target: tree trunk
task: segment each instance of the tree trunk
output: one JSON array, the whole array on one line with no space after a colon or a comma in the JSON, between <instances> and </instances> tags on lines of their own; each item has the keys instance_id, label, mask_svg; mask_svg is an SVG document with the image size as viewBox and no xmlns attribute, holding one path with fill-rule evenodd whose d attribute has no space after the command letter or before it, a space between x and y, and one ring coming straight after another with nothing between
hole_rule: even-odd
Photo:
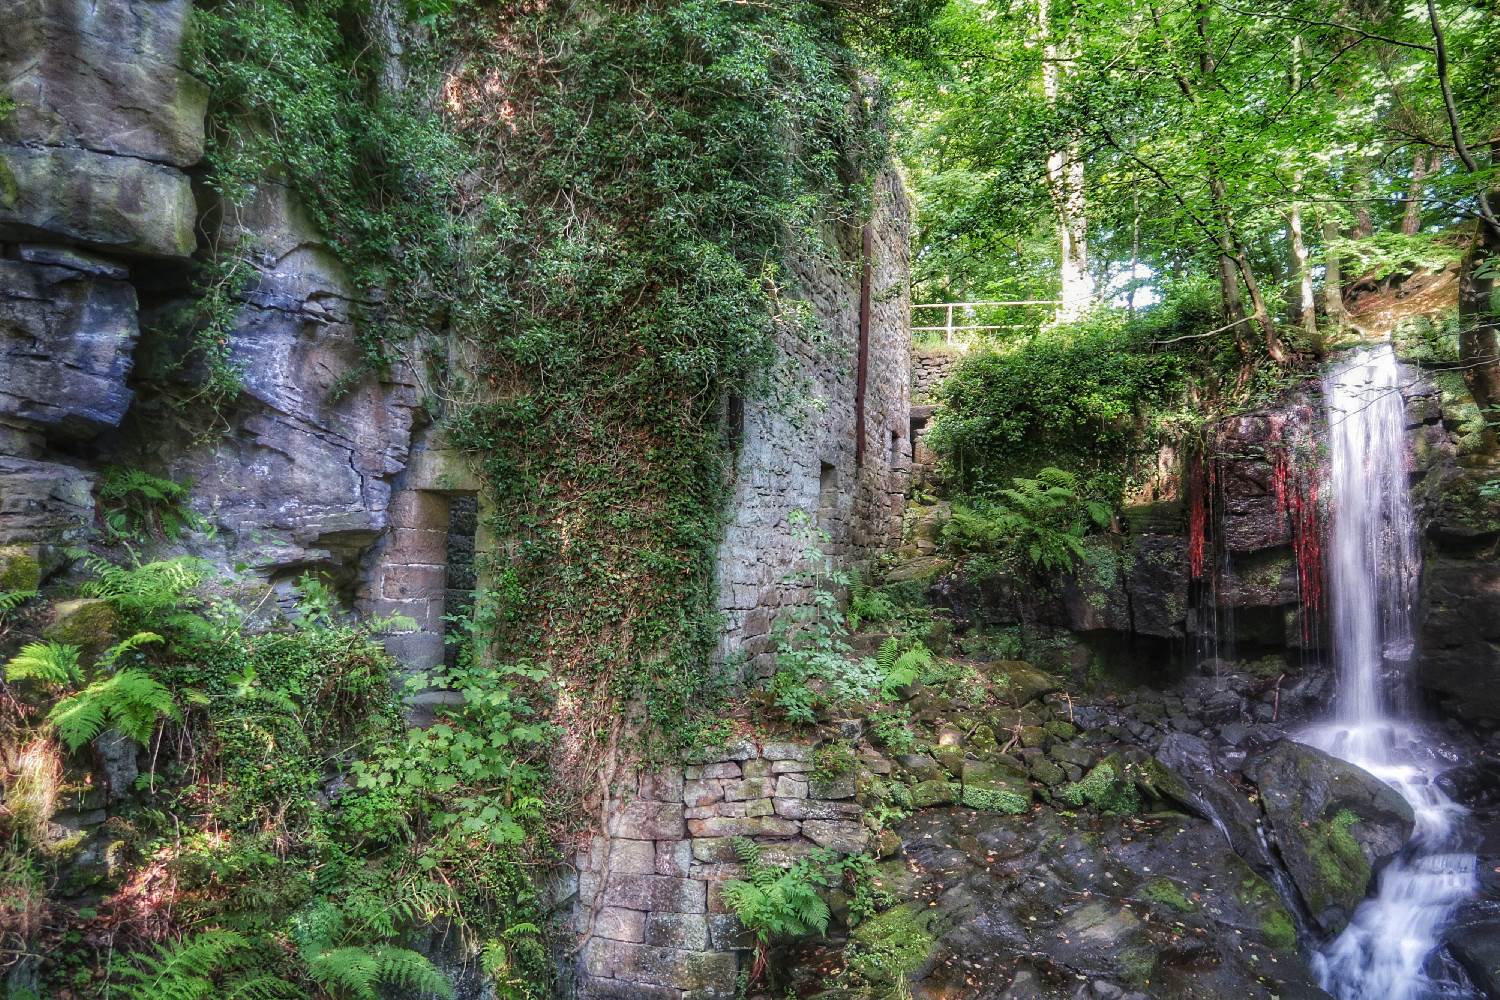
<instances>
[{"instance_id":1,"label":"tree trunk","mask_svg":"<svg viewBox=\"0 0 1500 1000\"><path fill-rule=\"evenodd\" d=\"M1302 205L1295 199L1290 206L1288 214L1288 238L1291 255L1292 282L1298 287L1294 306L1295 318L1306 336L1309 348L1320 357L1323 352L1317 325L1313 283L1304 234ZM1290 89L1293 98L1300 91L1302 84L1302 40L1300 35L1293 37ZM1303 176L1300 168L1294 172L1293 185L1294 199L1301 194Z\"/></svg>"},{"instance_id":2,"label":"tree trunk","mask_svg":"<svg viewBox=\"0 0 1500 1000\"><path fill-rule=\"evenodd\" d=\"M1500 404L1500 304L1497 300L1497 271L1500 267L1500 230L1481 221L1475 239L1461 266L1459 292L1459 345L1465 380L1487 424L1498 417L1494 407ZM1495 428L1487 427L1484 440L1493 448L1496 440Z\"/></svg>"},{"instance_id":3,"label":"tree trunk","mask_svg":"<svg viewBox=\"0 0 1500 1000\"><path fill-rule=\"evenodd\" d=\"M1438 154L1434 152L1429 160L1424 151L1419 149L1414 154L1410 183L1408 189L1400 231L1407 236L1417 235L1421 228L1421 202L1425 179L1428 172L1436 167L1439 161Z\"/></svg>"},{"instance_id":4,"label":"tree trunk","mask_svg":"<svg viewBox=\"0 0 1500 1000\"><path fill-rule=\"evenodd\" d=\"M1048 155L1046 167L1048 189L1056 214L1059 250L1060 306L1057 316L1059 321L1066 322L1080 317L1092 304L1094 289L1089 267L1087 244L1087 212L1085 194L1084 158L1077 139L1072 139ZM1067 57L1066 45L1058 42L1052 30L1050 0L1039 0L1038 13L1039 31L1043 44L1042 74L1044 98L1054 110L1059 102L1063 77L1063 64Z\"/></svg>"},{"instance_id":5,"label":"tree trunk","mask_svg":"<svg viewBox=\"0 0 1500 1000\"><path fill-rule=\"evenodd\" d=\"M1317 322L1313 280L1303 228L1303 216L1300 204L1294 202L1289 209L1288 232L1292 259L1293 279L1297 286L1296 309L1296 318L1308 341L1309 348L1317 355L1323 354Z\"/></svg>"},{"instance_id":6,"label":"tree trunk","mask_svg":"<svg viewBox=\"0 0 1500 1000\"><path fill-rule=\"evenodd\" d=\"M1330 214L1324 214L1322 225L1325 248L1325 267L1324 286L1325 314L1329 325L1336 329L1341 329L1347 325L1348 317L1342 300L1342 280L1341 261L1335 249L1335 243L1341 236L1338 223Z\"/></svg>"}]
</instances>

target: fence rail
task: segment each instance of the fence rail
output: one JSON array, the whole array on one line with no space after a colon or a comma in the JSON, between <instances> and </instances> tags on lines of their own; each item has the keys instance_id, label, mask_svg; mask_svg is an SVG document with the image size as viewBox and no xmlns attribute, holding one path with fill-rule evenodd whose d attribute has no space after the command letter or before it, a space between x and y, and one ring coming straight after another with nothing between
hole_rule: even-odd
<instances>
[{"instance_id":1,"label":"fence rail","mask_svg":"<svg viewBox=\"0 0 1500 1000\"><path fill-rule=\"evenodd\" d=\"M1058 300L992 300L984 301L942 303L921 303L910 306L914 310L928 310L941 309L945 311L944 322L940 325L912 326L912 333L943 333L945 342L952 345L955 334L985 331L1025 329L1031 328L1032 324L955 324L955 310L973 310L978 308L1057 306L1061 304Z\"/></svg>"}]
</instances>

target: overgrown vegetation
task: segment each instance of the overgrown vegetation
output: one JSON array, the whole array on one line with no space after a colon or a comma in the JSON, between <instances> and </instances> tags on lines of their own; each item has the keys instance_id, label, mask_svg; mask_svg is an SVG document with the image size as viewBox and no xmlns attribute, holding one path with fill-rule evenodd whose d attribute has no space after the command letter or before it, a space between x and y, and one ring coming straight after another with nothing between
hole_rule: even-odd
<instances>
[{"instance_id":1,"label":"overgrown vegetation","mask_svg":"<svg viewBox=\"0 0 1500 1000\"><path fill-rule=\"evenodd\" d=\"M374 636L399 621L349 625L327 613L326 592L307 578L295 623L251 630L240 607L203 597L204 571L186 560L120 566L89 557L93 578L82 588L110 606L124 636L95 654L56 640L29 643L5 666L6 686L22 712L20 723L4 733L9 761L31 761L9 786L1 821L6 865L19 872L24 857L42 861L24 892L38 916L24 931L28 949L48 951L47 989L66 983L75 995L375 998L387 985L447 996L451 988L413 935L415 927L448 925L458 955L483 956L504 997L547 996L548 967L541 941L542 921L520 844L541 825L539 753L547 728L512 700L516 678L538 679L532 668L482 662L467 650L455 667L423 682L461 694L462 702L427 730L408 730L389 679L396 668ZM134 750L110 750L108 730L145 747L150 772L115 766L106 789L123 823L95 833L128 868L90 868L86 857L61 848L46 820L56 807L64 774L89 774L92 754L134 759ZM46 894L82 887L103 899L99 907L74 913L46 906ZM110 952L89 942L113 941Z\"/></svg>"}]
</instances>

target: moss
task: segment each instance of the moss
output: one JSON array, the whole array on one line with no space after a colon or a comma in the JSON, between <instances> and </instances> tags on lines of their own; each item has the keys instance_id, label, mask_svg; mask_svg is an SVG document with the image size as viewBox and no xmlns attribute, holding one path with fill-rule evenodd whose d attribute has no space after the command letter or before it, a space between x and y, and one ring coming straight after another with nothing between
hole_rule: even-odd
<instances>
[{"instance_id":1,"label":"moss","mask_svg":"<svg viewBox=\"0 0 1500 1000\"><path fill-rule=\"evenodd\" d=\"M1136 986L1144 986L1148 984L1157 962L1157 954L1147 947L1134 947L1123 950L1119 955L1119 960L1123 968L1125 978Z\"/></svg>"},{"instance_id":2,"label":"moss","mask_svg":"<svg viewBox=\"0 0 1500 1000\"><path fill-rule=\"evenodd\" d=\"M1071 783L1060 789L1057 794L1061 801L1076 807L1087 805L1105 813L1122 814L1133 814L1141 811L1142 805L1139 793L1123 767L1112 757L1095 766L1080 781Z\"/></svg>"},{"instance_id":3,"label":"moss","mask_svg":"<svg viewBox=\"0 0 1500 1000\"><path fill-rule=\"evenodd\" d=\"M936 779L921 782L911 788L910 802L914 807L921 808L948 804L958 800L961 790L957 784Z\"/></svg>"},{"instance_id":4,"label":"moss","mask_svg":"<svg viewBox=\"0 0 1500 1000\"><path fill-rule=\"evenodd\" d=\"M1077 734L1077 730L1072 724L1058 720L1045 722L1042 728L1051 736L1058 740L1067 741L1073 739Z\"/></svg>"},{"instance_id":5,"label":"moss","mask_svg":"<svg viewBox=\"0 0 1500 1000\"><path fill-rule=\"evenodd\" d=\"M1026 812L1030 804L1028 799L1015 791L1003 788L989 788L967 785L962 788L961 801L963 805L984 812L1014 815Z\"/></svg>"},{"instance_id":6,"label":"moss","mask_svg":"<svg viewBox=\"0 0 1500 1000\"><path fill-rule=\"evenodd\" d=\"M46 637L51 640L91 649L111 644L120 637L119 616L106 601L94 599L77 599L58 603L55 607L53 622L46 632Z\"/></svg>"},{"instance_id":7,"label":"moss","mask_svg":"<svg viewBox=\"0 0 1500 1000\"><path fill-rule=\"evenodd\" d=\"M936 911L917 902L907 902L870 918L852 932L844 957L849 969L867 984L879 986L892 986L904 981L907 975L921 966L927 958L936 942L934 926L938 916Z\"/></svg>"},{"instance_id":8,"label":"moss","mask_svg":"<svg viewBox=\"0 0 1500 1000\"><path fill-rule=\"evenodd\" d=\"M1188 913L1196 909L1196 904L1186 897L1176 884L1168 878L1159 877L1150 880L1142 888L1141 892L1146 899L1181 913Z\"/></svg>"},{"instance_id":9,"label":"moss","mask_svg":"<svg viewBox=\"0 0 1500 1000\"><path fill-rule=\"evenodd\" d=\"M1317 869L1322 885L1316 895L1322 898L1309 901L1316 910L1331 902L1356 900L1365 893L1371 873L1371 868L1352 832L1352 828L1361 818L1349 809L1339 811L1331 820L1315 822L1308 826L1304 837L1309 856Z\"/></svg>"},{"instance_id":10,"label":"moss","mask_svg":"<svg viewBox=\"0 0 1500 1000\"><path fill-rule=\"evenodd\" d=\"M1267 944L1275 949L1286 950L1295 948L1297 941L1296 932L1289 913L1281 906L1263 916L1261 924L1262 936Z\"/></svg>"},{"instance_id":11,"label":"moss","mask_svg":"<svg viewBox=\"0 0 1500 1000\"><path fill-rule=\"evenodd\" d=\"M25 592L38 590L41 582L41 568L38 558L25 548L16 546L0 547L0 592Z\"/></svg>"}]
</instances>

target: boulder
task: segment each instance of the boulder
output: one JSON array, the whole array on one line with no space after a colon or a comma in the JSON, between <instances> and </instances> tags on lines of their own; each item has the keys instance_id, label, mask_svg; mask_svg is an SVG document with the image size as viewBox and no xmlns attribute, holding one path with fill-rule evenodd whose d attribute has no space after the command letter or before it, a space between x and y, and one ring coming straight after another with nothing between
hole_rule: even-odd
<instances>
[{"instance_id":1,"label":"boulder","mask_svg":"<svg viewBox=\"0 0 1500 1000\"><path fill-rule=\"evenodd\" d=\"M17 576L15 589L34 589L19 585L24 577L38 582L56 567L64 547L81 542L93 518L92 475L72 466L0 454L0 573Z\"/></svg>"},{"instance_id":2,"label":"boulder","mask_svg":"<svg viewBox=\"0 0 1500 1000\"><path fill-rule=\"evenodd\" d=\"M1449 949L1471 978L1483 996L1500 996L1500 919L1489 919L1462 923L1449 933L1447 941Z\"/></svg>"},{"instance_id":3,"label":"boulder","mask_svg":"<svg viewBox=\"0 0 1500 1000\"><path fill-rule=\"evenodd\" d=\"M186 258L195 250L196 205L187 175L177 169L145 160L68 147L38 147L0 144L0 239L17 241L60 238L106 252L153 257Z\"/></svg>"},{"instance_id":4,"label":"boulder","mask_svg":"<svg viewBox=\"0 0 1500 1000\"><path fill-rule=\"evenodd\" d=\"M208 87L181 67L181 48L191 5L190 0L113 0L103 4L90 0L13 0L7 4L7 29L0 37L0 77L16 107L0 120L0 140L29 142L51 146L73 146L187 168L202 158Z\"/></svg>"},{"instance_id":5,"label":"boulder","mask_svg":"<svg viewBox=\"0 0 1500 1000\"><path fill-rule=\"evenodd\" d=\"M1246 763L1244 770L1259 790L1271 840L1278 849L1312 919L1329 935L1341 931L1369 888L1378 865L1401 849L1411 835L1414 821L1411 808L1393 789L1363 770L1315 748L1283 739Z\"/></svg>"},{"instance_id":6,"label":"boulder","mask_svg":"<svg viewBox=\"0 0 1500 1000\"><path fill-rule=\"evenodd\" d=\"M70 266L0 260L0 418L64 437L81 439L121 423L133 395L126 383L139 330L134 287L122 280L123 270L106 277L86 257L53 255L54 259L69 260Z\"/></svg>"}]
</instances>

